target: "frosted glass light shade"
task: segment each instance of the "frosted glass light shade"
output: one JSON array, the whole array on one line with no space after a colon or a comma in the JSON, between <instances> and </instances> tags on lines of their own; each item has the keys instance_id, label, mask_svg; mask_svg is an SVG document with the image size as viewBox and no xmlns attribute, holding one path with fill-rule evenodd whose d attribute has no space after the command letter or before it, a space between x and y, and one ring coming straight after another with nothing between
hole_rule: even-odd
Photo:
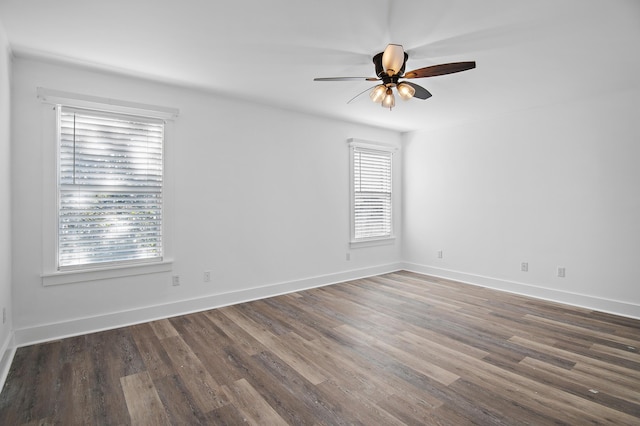
<instances>
[{"instance_id":1,"label":"frosted glass light shade","mask_svg":"<svg viewBox=\"0 0 640 426\"><path fill-rule=\"evenodd\" d=\"M391 89L392 88L388 88L384 97L381 104L382 107L392 109L395 105L395 98Z\"/></svg>"},{"instance_id":2,"label":"frosted glass light shade","mask_svg":"<svg viewBox=\"0 0 640 426\"><path fill-rule=\"evenodd\" d=\"M403 100L408 100L412 98L415 94L415 88L408 84L404 82L397 84L397 89L398 93Z\"/></svg>"},{"instance_id":3,"label":"frosted glass light shade","mask_svg":"<svg viewBox=\"0 0 640 426\"><path fill-rule=\"evenodd\" d=\"M382 63L384 71L390 76L392 76L398 73L402 67L404 63L404 51L402 45L393 44L389 44L385 49L383 53L382 59Z\"/></svg>"},{"instance_id":4,"label":"frosted glass light shade","mask_svg":"<svg viewBox=\"0 0 640 426\"><path fill-rule=\"evenodd\" d=\"M377 103L381 103L384 98L386 94L387 90L386 86L385 86L381 84L373 88L369 95L372 101Z\"/></svg>"}]
</instances>

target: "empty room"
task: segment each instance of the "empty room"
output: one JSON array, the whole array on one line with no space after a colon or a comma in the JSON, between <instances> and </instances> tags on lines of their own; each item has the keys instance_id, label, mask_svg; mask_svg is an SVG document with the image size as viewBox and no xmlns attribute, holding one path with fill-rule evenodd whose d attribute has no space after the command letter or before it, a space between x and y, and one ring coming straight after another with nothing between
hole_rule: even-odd
<instances>
[{"instance_id":1,"label":"empty room","mask_svg":"<svg viewBox=\"0 0 640 426\"><path fill-rule=\"evenodd\" d=\"M340 425L534 425L640 425L640 247L640 3L636 0L509 1L505 0L364 0L184 1L0 0L0 425Z\"/></svg>"}]
</instances>

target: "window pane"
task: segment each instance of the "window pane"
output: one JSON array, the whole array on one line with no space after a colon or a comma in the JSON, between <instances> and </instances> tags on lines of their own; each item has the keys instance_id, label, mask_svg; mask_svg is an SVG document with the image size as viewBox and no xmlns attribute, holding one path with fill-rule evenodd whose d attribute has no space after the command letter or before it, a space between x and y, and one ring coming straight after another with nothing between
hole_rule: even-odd
<instances>
[{"instance_id":1,"label":"window pane","mask_svg":"<svg viewBox=\"0 0 640 426\"><path fill-rule=\"evenodd\" d=\"M115 117L97 112L87 112L63 108L60 114L59 203L58 266L63 267L149 259L162 259L162 151L164 126L161 121L145 119L141 117Z\"/></svg>"},{"instance_id":2,"label":"window pane","mask_svg":"<svg viewBox=\"0 0 640 426\"><path fill-rule=\"evenodd\" d=\"M353 203L354 225L354 239L361 239L392 236L392 218L391 213L392 209L391 180L392 152L371 150L354 147L353 157L354 197Z\"/></svg>"},{"instance_id":3,"label":"window pane","mask_svg":"<svg viewBox=\"0 0 640 426\"><path fill-rule=\"evenodd\" d=\"M76 112L66 112L62 111L60 121L60 176L62 184L95 185L162 186L162 156L163 122L147 123L132 119L126 120L80 114Z\"/></svg>"}]
</instances>

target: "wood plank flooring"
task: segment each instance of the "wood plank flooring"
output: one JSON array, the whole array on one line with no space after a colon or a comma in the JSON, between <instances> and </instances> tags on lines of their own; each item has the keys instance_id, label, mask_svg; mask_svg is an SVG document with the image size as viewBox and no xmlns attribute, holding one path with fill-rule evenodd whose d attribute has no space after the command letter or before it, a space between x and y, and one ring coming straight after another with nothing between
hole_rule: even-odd
<instances>
[{"instance_id":1,"label":"wood plank flooring","mask_svg":"<svg viewBox=\"0 0 640 426\"><path fill-rule=\"evenodd\" d=\"M402 424L455 425L640 424L640 321L518 296L408 272L398 272L277 297L18 349L0 398L0 424L125 425L192 425L203 424L308 425L398 425Z\"/></svg>"}]
</instances>

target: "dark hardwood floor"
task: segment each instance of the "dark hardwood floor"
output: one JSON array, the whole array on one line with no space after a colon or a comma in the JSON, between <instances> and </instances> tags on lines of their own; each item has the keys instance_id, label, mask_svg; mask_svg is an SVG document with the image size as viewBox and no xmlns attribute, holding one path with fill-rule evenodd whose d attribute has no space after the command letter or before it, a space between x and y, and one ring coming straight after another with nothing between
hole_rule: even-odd
<instances>
[{"instance_id":1,"label":"dark hardwood floor","mask_svg":"<svg viewBox=\"0 0 640 426\"><path fill-rule=\"evenodd\" d=\"M640 425L640 321L532 299L407 272L398 272L175 318L26 347L18 348L0 399L0 425L38 424L89 425L95 424L188 425L200 424L325 425L351 424L374 425L421 424L450 425L479 424L525 425L567 424L576 425L597 424Z\"/></svg>"}]
</instances>

